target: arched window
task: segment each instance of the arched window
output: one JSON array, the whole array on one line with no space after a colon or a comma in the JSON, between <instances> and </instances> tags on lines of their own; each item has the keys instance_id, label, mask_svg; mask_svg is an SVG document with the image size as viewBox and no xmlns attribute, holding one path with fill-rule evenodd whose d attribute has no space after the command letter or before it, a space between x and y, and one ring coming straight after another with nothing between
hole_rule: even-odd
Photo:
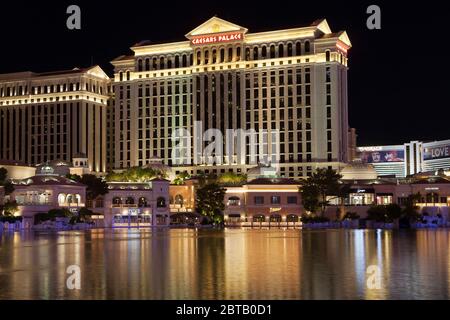
<instances>
[{"instance_id":1,"label":"arched window","mask_svg":"<svg viewBox=\"0 0 450 320\"><path fill-rule=\"evenodd\" d=\"M155 56L153 59L153 70L157 70L157 59Z\"/></svg>"},{"instance_id":2,"label":"arched window","mask_svg":"<svg viewBox=\"0 0 450 320\"><path fill-rule=\"evenodd\" d=\"M123 73L121 70L119 73L119 80L122 81L123 81Z\"/></svg>"},{"instance_id":3,"label":"arched window","mask_svg":"<svg viewBox=\"0 0 450 320\"><path fill-rule=\"evenodd\" d=\"M253 222L265 222L265 216L263 215L257 215L253 216Z\"/></svg>"},{"instance_id":4,"label":"arched window","mask_svg":"<svg viewBox=\"0 0 450 320\"><path fill-rule=\"evenodd\" d=\"M141 207L147 207L147 199L144 197L140 197L138 201L138 206Z\"/></svg>"},{"instance_id":5,"label":"arched window","mask_svg":"<svg viewBox=\"0 0 450 320\"><path fill-rule=\"evenodd\" d=\"M266 46L262 46L262 50L261 55L262 59L268 58L267 57L267 50Z\"/></svg>"},{"instance_id":6,"label":"arched window","mask_svg":"<svg viewBox=\"0 0 450 320\"><path fill-rule=\"evenodd\" d=\"M197 52L197 65L200 65L201 63L201 52L199 49Z\"/></svg>"},{"instance_id":7,"label":"arched window","mask_svg":"<svg viewBox=\"0 0 450 320\"><path fill-rule=\"evenodd\" d=\"M301 42L299 41L297 42L296 43L296 55L299 56L301 55Z\"/></svg>"},{"instance_id":8,"label":"arched window","mask_svg":"<svg viewBox=\"0 0 450 320\"><path fill-rule=\"evenodd\" d=\"M232 62L233 60L233 49L231 46L228 51L228 62Z\"/></svg>"},{"instance_id":9,"label":"arched window","mask_svg":"<svg viewBox=\"0 0 450 320\"><path fill-rule=\"evenodd\" d=\"M232 196L228 199L228 203L226 203L230 206L239 206L240 204L240 198L235 196Z\"/></svg>"},{"instance_id":10,"label":"arched window","mask_svg":"<svg viewBox=\"0 0 450 320\"><path fill-rule=\"evenodd\" d=\"M58 195L58 205L62 206L63 205L66 203L66 195L63 193L62 193Z\"/></svg>"},{"instance_id":11,"label":"arched window","mask_svg":"<svg viewBox=\"0 0 450 320\"><path fill-rule=\"evenodd\" d=\"M182 57L182 67L187 67L187 58L186 54L183 54Z\"/></svg>"},{"instance_id":12,"label":"arched window","mask_svg":"<svg viewBox=\"0 0 450 320\"><path fill-rule=\"evenodd\" d=\"M127 71L126 74L127 81L131 80L130 79L130 71Z\"/></svg>"},{"instance_id":13,"label":"arched window","mask_svg":"<svg viewBox=\"0 0 450 320\"><path fill-rule=\"evenodd\" d=\"M272 45L270 47L270 58L275 58L275 47L276 46Z\"/></svg>"},{"instance_id":14,"label":"arched window","mask_svg":"<svg viewBox=\"0 0 450 320\"><path fill-rule=\"evenodd\" d=\"M134 198L130 196L126 198L126 202L124 203L129 204L134 204Z\"/></svg>"},{"instance_id":15,"label":"arched window","mask_svg":"<svg viewBox=\"0 0 450 320\"><path fill-rule=\"evenodd\" d=\"M113 204L115 205L119 205L123 202L122 201L120 197L114 197L112 201Z\"/></svg>"},{"instance_id":16,"label":"arched window","mask_svg":"<svg viewBox=\"0 0 450 320\"><path fill-rule=\"evenodd\" d=\"M225 50L226 49L222 48L220 50L220 61L222 64L225 60Z\"/></svg>"},{"instance_id":17,"label":"arched window","mask_svg":"<svg viewBox=\"0 0 450 320\"><path fill-rule=\"evenodd\" d=\"M145 60L145 71L149 71L150 69L150 60L151 59L147 58Z\"/></svg>"},{"instance_id":18,"label":"arched window","mask_svg":"<svg viewBox=\"0 0 450 320\"><path fill-rule=\"evenodd\" d=\"M143 63L142 65L142 61L140 58L138 61L138 72L141 72L142 71Z\"/></svg>"},{"instance_id":19,"label":"arched window","mask_svg":"<svg viewBox=\"0 0 450 320\"><path fill-rule=\"evenodd\" d=\"M214 49L212 51L212 63L216 63L217 61L217 51L218 50Z\"/></svg>"},{"instance_id":20,"label":"arched window","mask_svg":"<svg viewBox=\"0 0 450 320\"><path fill-rule=\"evenodd\" d=\"M237 47L236 50L236 60L239 61L241 60L241 47Z\"/></svg>"},{"instance_id":21,"label":"arched window","mask_svg":"<svg viewBox=\"0 0 450 320\"><path fill-rule=\"evenodd\" d=\"M192 66L193 64L193 56L192 52L189 56L189 66Z\"/></svg>"},{"instance_id":22,"label":"arched window","mask_svg":"<svg viewBox=\"0 0 450 320\"><path fill-rule=\"evenodd\" d=\"M249 61L251 58L250 52L250 48L246 48L245 55L245 60Z\"/></svg>"},{"instance_id":23,"label":"arched window","mask_svg":"<svg viewBox=\"0 0 450 320\"><path fill-rule=\"evenodd\" d=\"M254 47L253 52L253 60L258 60L258 47Z\"/></svg>"},{"instance_id":24,"label":"arched window","mask_svg":"<svg viewBox=\"0 0 450 320\"><path fill-rule=\"evenodd\" d=\"M293 55L293 47L292 43L288 43L287 49L288 53L287 51L287 56L290 57Z\"/></svg>"},{"instance_id":25,"label":"arched window","mask_svg":"<svg viewBox=\"0 0 450 320\"><path fill-rule=\"evenodd\" d=\"M326 56L326 61L329 62L330 60L330 50L326 50L325 54Z\"/></svg>"},{"instance_id":26,"label":"arched window","mask_svg":"<svg viewBox=\"0 0 450 320\"><path fill-rule=\"evenodd\" d=\"M278 214L274 214L270 216L270 222L281 222L282 220L281 216Z\"/></svg>"},{"instance_id":27,"label":"arched window","mask_svg":"<svg viewBox=\"0 0 450 320\"><path fill-rule=\"evenodd\" d=\"M167 67L168 69L172 68L172 57L168 57L167 60Z\"/></svg>"},{"instance_id":28,"label":"arched window","mask_svg":"<svg viewBox=\"0 0 450 320\"><path fill-rule=\"evenodd\" d=\"M177 54L175 57L175 68L179 68L180 66L180 62L179 57Z\"/></svg>"},{"instance_id":29,"label":"arched window","mask_svg":"<svg viewBox=\"0 0 450 320\"><path fill-rule=\"evenodd\" d=\"M311 50L310 46L310 42L309 41L305 41L304 47L305 53L310 53L310 48Z\"/></svg>"},{"instance_id":30,"label":"arched window","mask_svg":"<svg viewBox=\"0 0 450 320\"><path fill-rule=\"evenodd\" d=\"M165 64L164 57L160 57L160 69L164 69L165 68Z\"/></svg>"},{"instance_id":31,"label":"arched window","mask_svg":"<svg viewBox=\"0 0 450 320\"><path fill-rule=\"evenodd\" d=\"M284 46L281 42L280 45L278 47L278 56L281 58L285 57L284 56Z\"/></svg>"},{"instance_id":32,"label":"arched window","mask_svg":"<svg viewBox=\"0 0 450 320\"><path fill-rule=\"evenodd\" d=\"M286 221L289 222L299 222L299 218L298 215L292 214L290 216L289 214L286 218Z\"/></svg>"},{"instance_id":33,"label":"arched window","mask_svg":"<svg viewBox=\"0 0 450 320\"><path fill-rule=\"evenodd\" d=\"M182 195L178 194L177 194L174 199L174 202L175 204L183 206L184 200Z\"/></svg>"},{"instance_id":34,"label":"arched window","mask_svg":"<svg viewBox=\"0 0 450 320\"><path fill-rule=\"evenodd\" d=\"M157 207L160 208L166 207L166 199L163 197L158 197L157 200Z\"/></svg>"},{"instance_id":35,"label":"arched window","mask_svg":"<svg viewBox=\"0 0 450 320\"><path fill-rule=\"evenodd\" d=\"M74 196L72 194L68 194L66 198L66 202L69 204L74 203L75 201Z\"/></svg>"},{"instance_id":36,"label":"arched window","mask_svg":"<svg viewBox=\"0 0 450 320\"><path fill-rule=\"evenodd\" d=\"M209 62L209 50L205 50L204 55L204 64L208 64Z\"/></svg>"}]
</instances>

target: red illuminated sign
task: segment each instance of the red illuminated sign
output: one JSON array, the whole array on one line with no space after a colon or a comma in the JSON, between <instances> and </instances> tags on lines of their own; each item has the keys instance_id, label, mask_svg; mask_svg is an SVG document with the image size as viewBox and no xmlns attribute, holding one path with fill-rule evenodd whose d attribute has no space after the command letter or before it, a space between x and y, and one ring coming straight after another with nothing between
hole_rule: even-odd
<instances>
[{"instance_id":1,"label":"red illuminated sign","mask_svg":"<svg viewBox=\"0 0 450 320\"><path fill-rule=\"evenodd\" d=\"M241 32L233 32L235 33L216 34L197 36L196 36L191 39L191 44L196 45L210 44L227 42L243 40L243 33Z\"/></svg>"}]
</instances>

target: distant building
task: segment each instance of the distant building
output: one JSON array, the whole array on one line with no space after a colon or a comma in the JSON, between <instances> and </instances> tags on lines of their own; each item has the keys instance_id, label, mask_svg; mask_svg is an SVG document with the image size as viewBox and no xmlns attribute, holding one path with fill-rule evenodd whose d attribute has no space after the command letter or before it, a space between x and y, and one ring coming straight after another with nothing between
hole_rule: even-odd
<instances>
[{"instance_id":1,"label":"distant building","mask_svg":"<svg viewBox=\"0 0 450 320\"><path fill-rule=\"evenodd\" d=\"M23 179L32 176L34 176L36 172L36 167L32 166L30 166L20 161L10 160L0 160L0 168L3 168L7 170L7 178L10 179Z\"/></svg>"},{"instance_id":2,"label":"distant building","mask_svg":"<svg viewBox=\"0 0 450 320\"><path fill-rule=\"evenodd\" d=\"M226 225L251 226L300 226L300 218L303 213L301 201L301 195L299 191L300 184L289 178L265 178L263 177L250 181L239 187L226 187L225 206L224 217Z\"/></svg>"},{"instance_id":3,"label":"distant building","mask_svg":"<svg viewBox=\"0 0 450 320\"><path fill-rule=\"evenodd\" d=\"M94 211L103 213L105 227L136 227L165 226L170 223L169 192L169 187L170 181L156 178L148 182L108 182L108 193L101 198L101 206L96 207L99 203L97 202L89 208Z\"/></svg>"},{"instance_id":4,"label":"distant building","mask_svg":"<svg viewBox=\"0 0 450 320\"><path fill-rule=\"evenodd\" d=\"M359 214L361 218L365 218L369 207L373 205L380 205L397 204L401 206L406 204L410 196L416 194L420 194L420 198L417 204L420 212L437 215L441 214L446 221L450 221L450 171L446 171L442 170L429 172L417 173L406 178L399 178L383 176L378 176L376 170L372 164L363 163L360 161L356 161L346 166L341 172L342 176L341 182L349 185L350 188L344 200L344 208L345 212L355 212ZM327 209L327 215L333 219L338 215L343 213L337 213L340 206L339 200L335 198L331 200L331 205Z\"/></svg>"},{"instance_id":5,"label":"distant building","mask_svg":"<svg viewBox=\"0 0 450 320\"><path fill-rule=\"evenodd\" d=\"M393 175L397 177L404 177L418 173L425 172L436 171L440 169L450 170L450 140L445 140L441 141L428 142L412 141L401 145L357 147L357 158L361 159L363 162L372 164L379 176L386 176Z\"/></svg>"},{"instance_id":6,"label":"distant building","mask_svg":"<svg viewBox=\"0 0 450 320\"><path fill-rule=\"evenodd\" d=\"M106 146L107 108L110 98L109 88L110 80L100 67L95 66L88 68L43 73L25 72L5 74L0 74L0 159L18 161L31 166L48 161L58 160L69 161L78 153L84 153L88 159L87 166L92 172L106 172Z\"/></svg>"},{"instance_id":7,"label":"distant building","mask_svg":"<svg viewBox=\"0 0 450 320\"><path fill-rule=\"evenodd\" d=\"M29 177L25 179L13 180L14 190L9 199L16 201L19 209L16 215L23 217L23 227L30 228L34 223L34 216L39 213L47 213L49 210L63 208L68 209L74 213L78 212L80 208L84 207L86 202L86 186L57 174L57 168L49 165L44 165L40 167L35 176Z\"/></svg>"}]
</instances>

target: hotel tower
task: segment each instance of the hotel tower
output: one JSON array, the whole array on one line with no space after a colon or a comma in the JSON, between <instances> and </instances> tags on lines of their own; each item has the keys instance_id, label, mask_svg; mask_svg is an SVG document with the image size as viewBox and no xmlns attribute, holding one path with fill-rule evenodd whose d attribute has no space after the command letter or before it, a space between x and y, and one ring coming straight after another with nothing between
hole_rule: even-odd
<instances>
[{"instance_id":1,"label":"hotel tower","mask_svg":"<svg viewBox=\"0 0 450 320\"><path fill-rule=\"evenodd\" d=\"M200 171L219 174L230 171L245 173L252 165L249 160L252 141L246 140L241 156L229 155L224 159L215 159L213 166L199 155L200 163L186 163L171 156L175 142L171 140L174 130L184 128L193 136L180 157L188 155L195 159L199 144L208 145L194 136L195 123L201 121L203 131L214 128L225 133L227 129L242 129L267 130L269 138L271 131L279 130L279 142L276 146L279 160L278 170L282 176L296 178L307 176L318 167L340 168L348 159L348 147L347 54L351 44L345 31L333 33L325 20L319 20L305 27L255 33L251 33L244 27L213 17L185 35L186 41L163 43L140 42L132 47L133 55L119 57L112 61L114 68L113 87L115 98L111 115L113 127L110 145L115 147L110 160L114 168L146 165L155 156L160 157L167 165L176 167L175 173L186 171L194 175ZM273 141L267 139L268 152L273 155Z\"/></svg>"},{"instance_id":2,"label":"hotel tower","mask_svg":"<svg viewBox=\"0 0 450 320\"><path fill-rule=\"evenodd\" d=\"M59 160L71 162L73 158L87 158L87 165L92 172L106 172L106 133L107 107L110 97L110 79L99 66L89 68L45 73L23 72L0 75L0 159L17 161L30 165L35 165L46 161Z\"/></svg>"},{"instance_id":3,"label":"hotel tower","mask_svg":"<svg viewBox=\"0 0 450 320\"><path fill-rule=\"evenodd\" d=\"M159 157L167 165L174 167L174 174L185 171L191 174L235 172L243 173L265 159L260 158L255 162L252 154L266 153L275 157L278 173L285 177L300 178L310 174L318 167L330 167L338 169L349 160L349 141L347 87L347 53L352 45L345 31L333 33L325 20L319 20L305 27L254 33L241 26L213 17L185 35L185 41L166 43L141 42L131 47L132 55L119 57L113 60L114 78L110 79L98 66L82 69L45 73L24 72L0 75L0 159L19 161L33 165L49 160L71 160L76 157L88 158L88 168L95 172L145 165ZM207 154L201 153L209 144L197 132L203 133L209 129L218 129L224 135L223 139L211 139L225 151L223 155L218 152ZM247 137L243 140L238 137L229 138L226 134L229 129L257 132L255 140ZM188 133L182 144L173 139L179 128ZM227 148L231 140L232 149Z\"/></svg>"}]
</instances>

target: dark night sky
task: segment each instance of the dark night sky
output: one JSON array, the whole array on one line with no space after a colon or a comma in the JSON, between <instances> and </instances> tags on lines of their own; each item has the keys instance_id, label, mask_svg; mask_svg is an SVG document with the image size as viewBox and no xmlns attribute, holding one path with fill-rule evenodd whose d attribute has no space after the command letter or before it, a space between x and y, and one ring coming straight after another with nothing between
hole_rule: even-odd
<instances>
[{"instance_id":1,"label":"dark night sky","mask_svg":"<svg viewBox=\"0 0 450 320\"><path fill-rule=\"evenodd\" d=\"M340 1L275 1L271 4L260 1L182 1L99 1L83 2L75 0L65 1L38 1L28 4L21 1L2 2L0 6L0 29L1 33L0 52L0 73L31 70L38 72L89 66L93 60L112 76L112 67L108 62L119 55L129 53L129 47L140 40L164 41L183 40L186 33L214 15L248 28L249 32L253 32L308 25L317 18L326 18L333 31L346 30L354 47L350 50L349 91L349 103L350 125L357 129L359 145L402 143L411 140L433 140L450 139L450 110L447 104L449 66L446 47L447 11L441 2L428 1L419 5L410 1L395 1L395 7L391 2L369 1L348 2ZM82 30L70 32L66 27L66 7L71 4L79 4L82 12ZM366 26L366 7L371 4L379 4L382 12L382 30L369 30Z\"/></svg>"}]
</instances>

